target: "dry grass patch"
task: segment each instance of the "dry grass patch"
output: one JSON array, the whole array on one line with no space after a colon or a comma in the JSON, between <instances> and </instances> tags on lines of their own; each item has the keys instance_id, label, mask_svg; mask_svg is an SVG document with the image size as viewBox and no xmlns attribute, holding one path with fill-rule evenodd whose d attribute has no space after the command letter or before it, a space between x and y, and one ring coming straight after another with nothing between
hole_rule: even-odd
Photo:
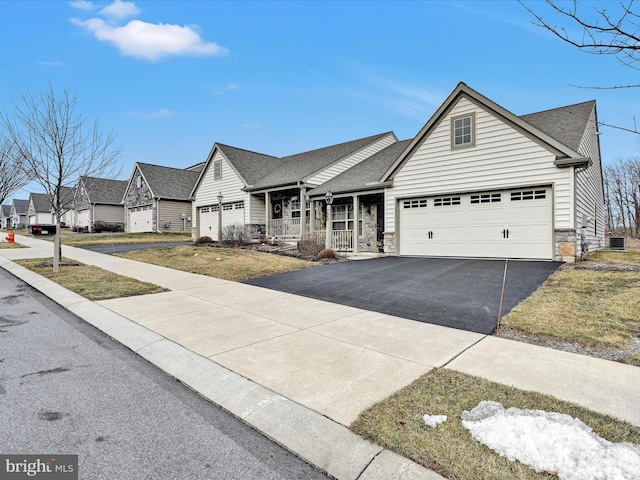
<instances>
[{"instance_id":1,"label":"dry grass patch","mask_svg":"<svg viewBox=\"0 0 640 480\"><path fill-rule=\"evenodd\" d=\"M573 265L567 264L558 270L530 297L512 310L502 321L501 332L513 338L562 348L564 343L578 345L574 351L633 364L640 366L640 251L615 252L605 251L590 254L588 261Z\"/></svg>"},{"instance_id":2,"label":"dry grass patch","mask_svg":"<svg viewBox=\"0 0 640 480\"><path fill-rule=\"evenodd\" d=\"M19 243L17 243L9 244L8 242L0 242L0 249L6 249L25 248L29 248Z\"/></svg>"},{"instance_id":3,"label":"dry grass patch","mask_svg":"<svg viewBox=\"0 0 640 480\"><path fill-rule=\"evenodd\" d=\"M67 235L61 236L61 240L64 245L75 246L110 245L115 244L138 244L155 243L182 242L191 241L191 234L171 233L112 233L108 234L93 235L89 234L73 235ZM53 236L49 237L42 237L53 241Z\"/></svg>"},{"instance_id":4,"label":"dry grass patch","mask_svg":"<svg viewBox=\"0 0 640 480\"><path fill-rule=\"evenodd\" d=\"M539 474L523 464L511 462L474 440L469 432L462 426L460 417L464 410L470 410L484 400L490 400L502 403L506 409L511 407L543 410L568 414L581 420L588 425L600 436L612 442L640 443L640 429L627 423L545 395L524 391L444 369L435 369L395 394L362 413L350 428L359 435L433 470L449 479L481 480L490 479L529 479L554 478L545 474ZM424 414L448 416L448 421L434 429L425 426L422 418Z\"/></svg>"},{"instance_id":5,"label":"dry grass patch","mask_svg":"<svg viewBox=\"0 0 640 480\"><path fill-rule=\"evenodd\" d=\"M175 269L214 277L227 280L240 281L257 277L307 268L317 265L316 263L291 257L237 248L199 247L187 246L170 247L126 252L117 256Z\"/></svg>"},{"instance_id":6,"label":"dry grass patch","mask_svg":"<svg viewBox=\"0 0 640 480\"><path fill-rule=\"evenodd\" d=\"M51 259L41 259L16 260L17 263L35 272L88 299L94 301L164 292L169 290L162 287L149 283L139 281L129 277L119 275L99 268L78 263L68 259L62 260L70 265L61 265L58 273L54 273L51 264Z\"/></svg>"}]
</instances>

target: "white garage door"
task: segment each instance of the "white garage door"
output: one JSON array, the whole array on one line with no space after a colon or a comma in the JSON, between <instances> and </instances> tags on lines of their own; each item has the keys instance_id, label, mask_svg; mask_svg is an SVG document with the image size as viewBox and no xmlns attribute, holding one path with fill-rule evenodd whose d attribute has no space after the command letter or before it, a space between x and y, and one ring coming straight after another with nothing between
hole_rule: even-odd
<instances>
[{"instance_id":1,"label":"white garage door","mask_svg":"<svg viewBox=\"0 0 640 480\"><path fill-rule=\"evenodd\" d=\"M219 205L213 205L215 206L203 207L200 208L200 235L205 236L209 236L214 239L217 239L218 231ZM236 203L223 204L222 219L222 226L234 224L245 224L244 207L244 202L234 202Z\"/></svg>"},{"instance_id":2,"label":"white garage door","mask_svg":"<svg viewBox=\"0 0 640 480\"><path fill-rule=\"evenodd\" d=\"M128 231L132 233L139 232L153 232L153 211L151 206L144 206L142 207L136 207L128 210Z\"/></svg>"},{"instance_id":3,"label":"white garage door","mask_svg":"<svg viewBox=\"0 0 640 480\"><path fill-rule=\"evenodd\" d=\"M89 208L84 210L78 211L76 221L76 226L79 227L86 227L90 226L90 212Z\"/></svg>"},{"instance_id":4,"label":"white garage door","mask_svg":"<svg viewBox=\"0 0 640 480\"><path fill-rule=\"evenodd\" d=\"M407 199L400 201L400 225L399 254L404 255L548 259L553 259L551 187L537 187L523 189Z\"/></svg>"}]
</instances>

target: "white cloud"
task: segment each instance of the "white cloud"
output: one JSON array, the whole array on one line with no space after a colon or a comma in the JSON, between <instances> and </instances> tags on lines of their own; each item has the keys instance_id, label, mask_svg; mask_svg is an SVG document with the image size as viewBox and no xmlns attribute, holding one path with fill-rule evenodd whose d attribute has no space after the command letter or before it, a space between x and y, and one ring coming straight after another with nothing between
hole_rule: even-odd
<instances>
[{"instance_id":1,"label":"white cloud","mask_svg":"<svg viewBox=\"0 0 640 480\"><path fill-rule=\"evenodd\" d=\"M124 26L113 26L98 18L92 18L86 21L74 18L70 21L76 25L83 27L95 35L97 39L108 42L116 46L120 51L124 55L156 61L164 57L174 55L224 55L228 54L228 49L212 42L205 42L197 31L189 26L184 26L168 24L154 24L134 19Z\"/></svg>"},{"instance_id":2,"label":"white cloud","mask_svg":"<svg viewBox=\"0 0 640 480\"><path fill-rule=\"evenodd\" d=\"M128 17L132 17L138 15L141 11L135 4L134 2L130 2L119 0L114 0L113 3L101 9L99 13L104 16L114 19L123 19Z\"/></svg>"},{"instance_id":3,"label":"white cloud","mask_svg":"<svg viewBox=\"0 0 640 480\"><path fill-rule=\"evenodd\" d=\"M49 67L59 67L63 65L63 62L57 61L40 61L39 60L38 65Z\"/></svg>"},{"instance_id":4,"label":"white cloud","mask_svg":"<svg viewBox=\"0 0 640 480\"><path fill-rule=\"evenodd\" d=\"M230 84L228 85L215 91L216 94L219 95L225 94L227 92L236 90L240 88L239 85L235 84Z\"/></svg>"},{"instance_id":5,"label":"white cloud","mask_svg":"<svg viewBox=\"0 0 640 480\"><path fill-rule=\"evenodd\" d=\"M91 11L95 9L96 7L92 2L84 0L75 0L77 1L70 2L70 6L73 8L84 11Z\"/></svg>"}]
</instances>

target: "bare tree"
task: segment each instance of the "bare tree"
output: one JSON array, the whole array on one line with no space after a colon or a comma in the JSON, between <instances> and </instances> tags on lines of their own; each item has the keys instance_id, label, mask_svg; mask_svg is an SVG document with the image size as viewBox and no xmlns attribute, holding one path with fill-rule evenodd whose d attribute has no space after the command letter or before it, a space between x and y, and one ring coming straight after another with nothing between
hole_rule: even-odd
<instances>
[{"instance_id":1,"label":"bare tree","mask_svg":"<svg viewBox=\"0 0 640 480\"><path fill-rule=\"evenodd\" d=\"M640 15L633 12L634 0L606 3L612 9L592 7L592 9L579 8L579 2L574 0L570 6L561 6L553 0L545 0L559 18L568 21L573 27L578 26L578 33L570 33L570 28L563 26L557 26L544 19L541 14L535 12L525 4L523 0L518 0L521 5L532 14L535 19L534 24L546 29L565 42L576 47L585 52L596 55L614 55L624 65L634 69L640 69ZM579 88L604 89L638 88L640 84L624 84L626 85L596 86L572 85ZM601 125L633 133L640 134L634 117L632 127L626 127L599 122Z\"/></svg>"},{"instance_id":2,"label":"bare tree","mask_svg":"<svg viewBox=\"0 0 640 480\"><path fill-rule=\"evenodd\" d=\"M24 168L20 157L15 155L15 144L6 135L0 135L0 206L12 194L28 184L29 180L29 176Z\"/></svg>"},{"instance_id":3,"label":"bare tree","mask_svg":"<svg viewBox=\"0 0 640 480\"><path fill-rule=\"evenodd\" d=\"M15 110L12 116L2 115L2 122L14 144L14 154L22 163L30 178L37 182L51 199L51 205L57 227L57 231L54 244L54 271L58 272L58 267L61 256L60 249L60 222L62 217L71 206L71 199L67 197L67 193L75 184L80 176L113 176L117 174L116 163L120 155L120 148L114 145L115 136L112 132L106 135L99 130L97 120L90 124L86 117L78 111L78 96L65 90L59 96L51 85L35 93L28 91L19 93L18 98L14 103Z\"/></svg>"},{"instance_id":4,"label":"bare tree","mask_svg":"<svg viewBox=\"0 0 640 480\"><path fill-rule=\"evenodd\" d=\"M626 159L618 158L613 164L606 167L604 171L606 191L606 201L609 214L609 227L612 232L639 237L640 233L640 157Z\"/></svg>"}]
</instances>

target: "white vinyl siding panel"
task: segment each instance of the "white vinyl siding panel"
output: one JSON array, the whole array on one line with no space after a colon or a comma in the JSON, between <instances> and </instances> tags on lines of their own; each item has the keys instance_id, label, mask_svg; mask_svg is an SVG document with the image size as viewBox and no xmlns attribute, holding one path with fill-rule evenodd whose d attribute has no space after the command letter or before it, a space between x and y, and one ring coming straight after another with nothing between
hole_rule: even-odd
<instances>
[{"instance_id":1,"label":"white vinyl siding panel","mask_svg":"<svg viewBox=\"0 0 640 480\"><path fill-rule=\"evenodd\" d=\"M391 133L370 145L366 148L359 151L331 165L322 171L317 173L308 179L307 182L313 185L319 185L329 180L380 151L390 145L396 142L395 138Z\"/></svg>"},{"instance_id":2,"label":"white vinyl siding panel","mask_svg":"<svg viewBox=\"0 0 640 480\"><path fill-rule=\"evenodd\" d=\"M595 113L594 109L579 148L579 153L591 158L593 163L587 170L576 173L576 226L578 237L581 233L583 219L589 219L586 231L589 248L593 249L604 246L605 220L604 194L603 189L601 160L599 156L599 147L596 132Z\"/></svg>"},{"instance_id":3,"label":"white vinyl siding panel","mask_svg":"<svg viewBox=\"0 0 640 480\"><path fill-rule=\"evenodd\" d=\"M158 212L158 221L157 230L163 232L182 232L185 225L185 223L181 217L183 213L190 218L192 213L191 202L183 202L164 200L159 200L157 204ZM190 231L191 227L191 222L186 220L186 226L184 231Z\"/></svg>"},{"instance_id":4,"label":"white vinyl siding panel","mask_svg":"<svg viewBox=\"0 0 640 480\"><path fill-rule=\"evenodd\" d=\"M490 113L482 109L463 97L458 102L418 148L393 178L393 187L387 190L385 230L389 232L396 231L395 220L397 199L423 195L428 196L441 194L480 191L492 189L498 190L531 185L552 185L554 194L553 205L554 227L559 228L571 228L573 219L572 184L570 169L559 169L554 165L555 155ZM451 150L451 118L475 112L476 128L476 146L467 149Z\"/></svg>"},{"instance_id":5,"label":"white vinyl siding panel","mask_svg":"<svg viewBox=\"0 0 640 480\"><path fill-rule=\"evenodd\" d=\"M249 198L249 211L244 214L248 215L250 220L249 221L250 224L264 224L266 221L266 207L264 199L264 196L250 195Z\"/></svg>"},{"instance_id":6,"label":"white vinyl siding panel","mask_svg":"<svg viewBox=\"0 0 640 480\"><path fill-rule=\"evenodd\" d=\"M219 192L222 192L223 197L223 203L246 200L248 194L241 189L245 186L234 170L219 151L216 151L213 160L210 164L195 194L195 198L194 203L196 207L217 204ZM213 163L220 160L222 171L222 178L214 180Z\"/></svg>"},{"instance_id":7,"label":"white vinyl siding panel","mask_svg":"<svg viewBox=\"0 0 640 480\"><path fill-rule=\"evenodd\" d=\"M101 221L109 223L124 223L125 219L125 211L124 206L120 205L94 205L94 215L95 221Z\"/></svg>"}]
</instances>

